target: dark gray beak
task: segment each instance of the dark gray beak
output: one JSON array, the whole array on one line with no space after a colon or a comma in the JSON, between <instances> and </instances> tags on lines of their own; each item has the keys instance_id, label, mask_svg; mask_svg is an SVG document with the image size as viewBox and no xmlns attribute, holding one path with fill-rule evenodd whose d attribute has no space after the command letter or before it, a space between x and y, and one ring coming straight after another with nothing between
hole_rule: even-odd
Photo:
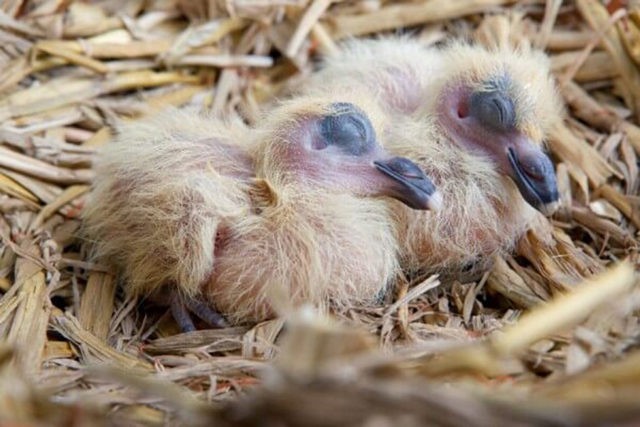
<instances>
[{"instance_id":1,"label":"dark gray beak","mask_svg":"<svg viewBox=\"0 0 640 427\"><path fill-rule=\"evenodd\" d=\"M549 213L549 206L554 205L558 200L559 196L557 188L557 182L553 165L548 156L542 152L536 153L526 153L528 155L518 156L513 148L508 148L508 157L513 173L510 175L514 181L523 197L530 205L544 213Z\"/></svg>"},{"instance_id":2,"label":"dark gray beak","mask_svg":"<svg viewBox=\"0 0 640 427\"><path fill-rule=\"evenodd\" d=\"M389 195L399 200L411 208L423 210L432 209L437 209L441 203L441 197L432 181L426 175L423 170L410 160L402 157L396 157L383 161L375 161L374 164L377 169L396 183L390 187Z\"/></svg>"}]
</instances>

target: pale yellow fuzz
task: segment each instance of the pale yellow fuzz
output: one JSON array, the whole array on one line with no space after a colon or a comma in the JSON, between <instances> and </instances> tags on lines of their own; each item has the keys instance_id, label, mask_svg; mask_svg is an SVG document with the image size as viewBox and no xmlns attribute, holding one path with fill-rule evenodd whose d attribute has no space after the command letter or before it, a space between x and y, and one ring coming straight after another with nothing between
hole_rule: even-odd
<instances>
[{"instance_id":1,"label":"pale yellow fuzz","mask_svg":"<svg viewBox=\"0 0 640 427\"><path fill-rule=\"evenodd\" d=\"M332 102L354 102L358 96L347 91L339 96L303 98L284 103L264 116L255 129L176 110L170 110L155 117L123 126L116 141L103 149L97 169L97 178L85 214L86 234L96 241L96 256L115 264L124 276L125 289L130 293L146 295L157 291L164 286L196 298L203 298L233 322L260 321L275 314L271 298L284 296L287 301L277 301L278 307L295 306L307 302L323 308L330 304L341 307L373 302L399 272L395 231L387 218L393 213L384 199L357 197L346 192L324 190L303 179L292 179L279 155L302 118L327 113ZM359 102L357 106L368 115L378 132L388 125L375 103ZM237 161L244 156L250 159L249 165ZM217 234L222 247L214 248Z\"/></svg>"},{"instance_id":2,"label":"pale yellow fuzz","mask_svg":"<svg viewBox=\"0 0 640 427\"><path fill-rule=\"evenodd\" d=\"M121 125L117 140L105 147L101 153L96 168L96 180L84 211L85 232L88 238L96 241L95 250L97 259L107 260L119 268L124 276L127 292L135 294L148 294L169 283L179 287L181 291L191 296L197 294L201 284L212 271L214 240L219 222L248 215L248 199L241 184L228 176L253 174L251 170L247 171L211 141L225 141L229 143L245 137L247 130L172 108L152 118ZM218 173L220 167L225 168L225 174Z\"/></svg>"}]
</instances>

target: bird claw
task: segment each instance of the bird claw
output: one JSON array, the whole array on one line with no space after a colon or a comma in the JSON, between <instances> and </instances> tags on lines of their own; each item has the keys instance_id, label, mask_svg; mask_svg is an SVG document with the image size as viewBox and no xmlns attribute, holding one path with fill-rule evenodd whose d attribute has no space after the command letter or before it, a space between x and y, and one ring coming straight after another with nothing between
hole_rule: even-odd
<instances>
[{"instance_id":1,"label":"bird claw","mask_svg":"<svg viewBox=\"0 0 640 427\"><path fill-rule=\"evenodd\" d=\"M194 299L177 296L172 299L170 307L172 315L175 320L183 332L191 332L197 329L191 317L190 312L194 314L210 326L217 328L222 328L230 326L226 320L214 309L207 304Z\"/></svg>"},{"instance_id":2,"label":"bird claw","mask_svg":"<svg viewBox=\"0 0 640 427\"><path fill-rule=\"evenodd\" d=\"M194 314L204 321L209 325L216 328L224 328L229 326L228 322L224 318L224 317L209 305L197 300L191 299L186 302L187 308Z\"/></svg>"}]
</instances>

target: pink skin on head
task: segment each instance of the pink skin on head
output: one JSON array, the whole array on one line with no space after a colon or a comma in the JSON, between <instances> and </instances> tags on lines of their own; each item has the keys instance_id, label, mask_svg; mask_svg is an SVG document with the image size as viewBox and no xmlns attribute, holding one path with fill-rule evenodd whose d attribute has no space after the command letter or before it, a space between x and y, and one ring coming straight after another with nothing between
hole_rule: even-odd
<instances>
[{"instance_id":1,"label":"pink skin on head","mask_svg":"<svg viewBox=\"0 0 640 427\"><path fill-rule=\"evenodd\" d=\"M439 117L442 128L446 130L452 140L463 148L486 156L493 160L503 174L512 176L512 169L507 157L507 151L510 146L518 152L535 145L520 134L515 129L507 133L499 133L483 127L476 118L469 115L469 101L472 89L459 85L445 89L440 100L442 107L439 111Z\"/></svg>"},{"instance_id":2,"label":"pink skin on head","mask_svg":"<svg viewBox=\"0 0 640 427\"><path fill-rule=\"evenodd\" d=\"M471 88L462 84L451 85L444 90L439 101L438 117L440 124L454 142L463 148L490 158L496 165L500 172L512 178L523 196L531 205L544 212L551 210L557 199L557 192L553 165L542 149L518 129L515 124L506 124L499 129L481 122L472 112L471 100L474 93ZM495 92L497 101L512 102L504 92ZM496 108L489 99L483 107ZM515 115L514 111L508 112Z\"/></svg>"},{"instance_id":3,"label":"pink skin on head","mask_svg":"<svg viewBox=\"0 0 640 427\"><path fill-rule=\"evenodd\" d=\"M354 141L359 146L356 154L349 151L348 147L334 145L334 141L329 141L320 129L320 122L326 117L299 118L296 128L287 137L280 140L280 146L276 148L278 155L278 161L298 183L303 182L332 191L348 193L359 196L385 196L395 198L416 209L432 209L439 205L441 198L423 171L407 159L399 160L388 155L375 140ZM362 115L357 119L362 120Z\"/></svg>"}]
</instances>

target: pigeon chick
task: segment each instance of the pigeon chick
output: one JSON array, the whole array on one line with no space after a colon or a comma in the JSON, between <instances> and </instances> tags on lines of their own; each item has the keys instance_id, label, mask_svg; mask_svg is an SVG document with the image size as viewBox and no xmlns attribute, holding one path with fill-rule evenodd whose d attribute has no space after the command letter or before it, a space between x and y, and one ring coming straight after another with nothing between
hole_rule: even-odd
<instances>
[{"instance_id":1,"label":"pigeon chick","mask_svg":"<svg viewBox=\"0 0 640 427\"><path fill-rule=\"evenodd\" d=\"M355 103L346 91L340 100L317 97L303 97L286 102L270 112L253 128L171 110L153 119L124 126L115 142L106 147L97 168L97 179L85 213L86 232L97 241L97 254L119 267L125 278L125 288L132 294L169 294L174 316L184 330L195 329L187 310L215 325L222 325L221 314L233 323L261 321L275 315L274 300L296 305L309 302L318 306L346 307L375 300L398 273L396 231L388 220L393 205L384 202L381 197L392 197L415 209L426 209L438 205L440 196L425 173L408 159L387 155L377 139L384 134L384 117L374 104Z\"/></svg>"}]
</instances>

